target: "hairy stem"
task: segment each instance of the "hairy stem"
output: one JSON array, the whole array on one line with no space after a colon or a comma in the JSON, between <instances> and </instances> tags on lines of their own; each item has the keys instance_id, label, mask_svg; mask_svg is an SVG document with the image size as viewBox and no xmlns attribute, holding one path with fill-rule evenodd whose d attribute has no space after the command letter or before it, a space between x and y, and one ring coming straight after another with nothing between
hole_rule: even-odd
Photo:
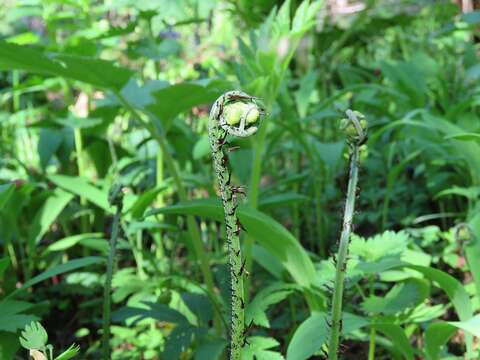
<instances>
[{"instance_id":1,"label":"hairy stem","mask_svg":"<svg viewBox=\"0 0 480 360\"><path fill-rule=\"evenodd\" d=\"M331 328L329 346L329 359L334 360L338 359L338 350L342 325L342 306L345 276L347 264L348 250L355 204L358 177L359 155L360 146L366 139L366 121L362 119L361 122L357 119L357 114L349 110L347 112L348 119L345 119L344 130L346 131L350 148L350 164L349 177L343 223L338 252L336 260L336 267L334 289L331 312Z\"/></svg>"},{"instance_id":2,"label":"hairy stem","mask_svg":"<svg viewBox=\"0 0 480 360\"><path fill-rule=\"evenodd\" d=\"M210 114L209 127L209 136L214 166L224 210L227 241L227 247L230 271L231 291L230 344L230 360L240 360L242 356L242 351L245 341L245 306L244 285L245 263L242 259L240 240L241 225L236 214L237 204L237 197L244 194L241 187L231 186L231 174L228 166L228 155L231 149L225 149L229 146L226 138L228 134L243 137L249 136L256 132L257 128L248 124L256 122L260 112L256 104L250 96L238 91L223 94L215 103Z\"/></svg>"},{"instance_id":3,"label":"hairy stem","mask_svg":"<svg viewBox=\"0 0 480 360\"><path fill-rule=\"evenodd\" d=\"M117 209L113 221L110 242L109 252L107 262L107 270L104 290L103 309L103 318L102 349L102 359L107 360L111 359L110 352L110 348L109 344L110 336L111 306L111 291L113 271L114 262L116 250L116 245L118 237L120 225L120 221L122 209L121 189L119 187L115 196L118 197L112 201L112 205L116 205Z\"/></svg>"}]
</instances>

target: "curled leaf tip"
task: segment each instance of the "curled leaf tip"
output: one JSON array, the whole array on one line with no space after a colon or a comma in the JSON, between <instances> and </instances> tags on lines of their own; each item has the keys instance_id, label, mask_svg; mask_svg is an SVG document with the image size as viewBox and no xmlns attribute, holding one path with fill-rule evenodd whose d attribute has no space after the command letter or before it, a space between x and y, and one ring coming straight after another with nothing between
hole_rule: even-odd
<instances>
[{"instance_id":1,"label":"curled leaf tip","mask_svg":"<svg viewBox=\"0 0 480 360\"><path fill-rule=\"evenodd\" d=\"M368 123L364 115L357 111L353 111L349 109L346 112L346 118L342 119L340 125L340 129L344 132L347 137L347 141L352 144L362 145L367 140Z\"/></svg>"},{"instance_id":2,"label":"curled leaf tip","mask_svg":"<svg viewBox=\"0 0 480 360\"><path fill-rule=\"evenodd\" d=\"M254 134L258 129L258 124L261 118L265 113L263 107L259 104L258 99L247 94L241 91L229 91L217 99L212 109L211 118L213 121L217 121L221 127L223 129L233 136L243 137L247 137Z\"/></svg>"}]
</instances>

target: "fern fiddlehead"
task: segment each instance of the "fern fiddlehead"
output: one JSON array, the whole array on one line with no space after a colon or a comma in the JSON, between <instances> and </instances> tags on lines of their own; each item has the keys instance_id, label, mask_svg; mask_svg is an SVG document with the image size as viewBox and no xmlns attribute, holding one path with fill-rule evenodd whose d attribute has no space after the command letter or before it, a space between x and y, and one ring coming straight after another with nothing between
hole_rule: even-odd
<instances>
[{"instance_id":1,"label":"fern fiddlehead","mask_svg":"<svg viewBox=\"0 0 480 360\"><path fill-rule=\"evenodd\" d=\"M344 212L343 223L338 252L336 259L336 267L330 323L331 327L329 345L328 349L329 359L334 360L338 359L338 351L340 339L342 316L342 307L344 284L348 253L348 249L355 206L355 201L357 188L358 174L361 147L367 139L367 122L362 114L356 111L346 110L346 118L341 121L341 128L345 133L347 137L347 143L349 147L350 163L349 177L346 201Z\"/></svg>"},{"instance_id":2,"label":"fern fiddlehead","mask_svg":"<svg viewBox=\"0 0 480 360\"><path fill-rule=\"evenodd\" d=\"M244 187L231 185L231 173L228 167L229 153L235 148L229 148L227 136L247 137L253 135L258 129L257 125L264 109L256 103L256 99L240 91L230 91L219 97L215 102L210 113L208 129L215 173L217 178L224 211L231 282L230 350L230 360L240 360L243 347L245 343L245 322L244 313L245 306L243 280L245 269L245 262L242 258L240 244L240 232L242 227L236 213L238 196L245 195Z\"/></svg>"}]
</instances>

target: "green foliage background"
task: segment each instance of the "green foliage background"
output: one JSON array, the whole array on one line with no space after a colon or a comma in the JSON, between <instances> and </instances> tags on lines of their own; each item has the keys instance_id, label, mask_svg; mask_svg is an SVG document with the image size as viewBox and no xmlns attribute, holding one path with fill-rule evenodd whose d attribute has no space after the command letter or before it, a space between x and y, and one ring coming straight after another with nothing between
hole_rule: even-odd
<instances>
[{"instance_id":1,"label":"green foliage background","mask_svg":"<svg viewBox=\"0 0 480 360\"><path fill-rule=\"evenodd\" d=\"M337 16L321 1L184 0L178 1L6 0L0 13L0 359L5 360L27 357L18 337L27 324L40 319L59 354L73 343L80 344L80 359L99 359L105 262L114 212L108 201L109 188L120 182L125 192L113 285L112 359L220 359L225 357L228 290L222 214L212 169L207 134L208 108L225 90L240 89L261 98L269 113L254 139L233 141L241 148L229 156L235 183L248 187L238 214L244 229L242 239L248 272L246 322L251 324L244 359L321 359L328 343L328 318L336 248L347 181L346 145L337 123L347 107L363 112L369 121L368 157L361 162L358 203L348 265L342 330L344 359L478 359L480 272L480 116L479 10L463 14L453 1L367 0L359 12Z\"/></svg>"}]
</instances>

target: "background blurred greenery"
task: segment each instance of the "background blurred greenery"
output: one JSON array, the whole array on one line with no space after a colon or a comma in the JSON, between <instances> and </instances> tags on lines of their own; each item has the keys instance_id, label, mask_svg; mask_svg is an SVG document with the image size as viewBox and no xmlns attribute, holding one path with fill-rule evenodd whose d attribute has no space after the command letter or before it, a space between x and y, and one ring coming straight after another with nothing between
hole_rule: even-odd
<instances>
[{"instance_id":1,"label":"background blurred greenery","mask_svg":"<svg viewBox=\"0 0 480 360\"><path fill-rule=\"evenodd\" d=\"M220 359L225 347L228 290L220 208L217 201L206 130L209 106L224 90L241 89L262 99L270 114L253 140L237 141L241 148L231 156L235 183L247 185L247 199L239 214L246 231L243 241L249 271L247 321L253 320L245 359L320 359L327 335L324 314L328 306L333 268L332 258L339 233L347 175L344 141L337 125L347 107L363 112L369 120L368 158L361 163L359 204L349 266L344 323L345 359L367 358L373 347L375 359L430 359L477 358L478 312L480 289L480 116L479 10L463 8L449 0L369 0L360 2L245 0L105 0L3 0L0 21L0 359L24 358L18 339L19 330L32 320L41 320L54 347L62 350L75 341L81 348L81 358L98 359L104 265L113 214L106 197L113 182L120 182L126 190L117 268L113 279L113 359Z\"/></svg>"}]
</instances>

